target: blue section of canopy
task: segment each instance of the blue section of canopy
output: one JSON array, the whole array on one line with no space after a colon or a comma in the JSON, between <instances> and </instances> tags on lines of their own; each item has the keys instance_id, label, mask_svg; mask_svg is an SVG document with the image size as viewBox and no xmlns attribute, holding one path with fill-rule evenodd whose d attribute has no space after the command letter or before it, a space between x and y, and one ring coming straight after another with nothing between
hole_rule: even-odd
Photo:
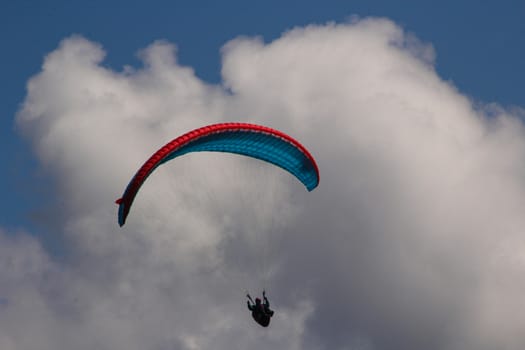
<instances>
[{"instance_id":1,"label":"blue section of canopy","mask_svg":"<svg viewBox=\"0 0 525 350\"><path fill-rule=\"evenodd\" d=\"M225 131L211 134L200 137L171 152L168 156L161 161L159 165L172 159L190 152L210 151L215 152L225 152L239 154L259 159L273 164L291 173L304 184L308 191L312 191L318 185L319 181L317 170L315 165L311 159L293 144L277 136L259 131L245 130L239 130L237 131Z\"/></svg>"}]
</instances>

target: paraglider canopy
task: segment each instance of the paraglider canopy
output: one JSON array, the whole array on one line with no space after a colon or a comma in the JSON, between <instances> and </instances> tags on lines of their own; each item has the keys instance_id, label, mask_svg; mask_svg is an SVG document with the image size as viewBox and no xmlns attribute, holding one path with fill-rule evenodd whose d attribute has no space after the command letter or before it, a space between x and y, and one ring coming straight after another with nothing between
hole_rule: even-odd
<instances>
[{"instance_id":1,"label":"paraglider canopy","mask_svg":"<svg viewBox=\"0 0 525 350\"><path fill-rule=\"evenodd\" d=\"M265 126L243 123L220 123L206 126L189 132L176 138L161 148L148 159L137 172L128 185L122 197L115 202L119 205L118 222L120 226L124 225L134 199L140 188L150 174L160 165L179 156L192 152L206 151L235 153L266 161L282 168L296 177L310 191L317 187L319 180L319 172L316 162L308 150L292 137L280 131Z\"/></svg>"}]
</instances>

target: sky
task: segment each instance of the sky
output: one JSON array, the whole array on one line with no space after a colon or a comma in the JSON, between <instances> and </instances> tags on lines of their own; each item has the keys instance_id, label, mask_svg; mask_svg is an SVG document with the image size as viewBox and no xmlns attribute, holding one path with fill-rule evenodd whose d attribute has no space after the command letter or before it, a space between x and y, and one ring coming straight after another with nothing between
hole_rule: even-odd
<instances>
[{"instance_id":1,"label":"sky","mask_svg":"<svg viewBox=\"0 0 525 350\"><path fill-rule=\"evenodd\" d=\"M5 1L0 9L2 97L1 130L3 164L0 227L0 349L266 349L524 349L525 273L525 140L522 60L525 4L518 1L479 2L381 1L268 1L257 4L235 1L151 1L147 2L93 1ZM190 129L223 121L240 121L266 125L287 132L307 147L316 159L321 173L320 187L309 193L287 173L264 163L230 155L204 154L184 157L158 168L140 192L124 228L117 227L115 202L138 167L160 146ZM276 313L268 330L253 323L245 305L245 290L255 295L265 287Z\"/></svg>"}]
</instances>

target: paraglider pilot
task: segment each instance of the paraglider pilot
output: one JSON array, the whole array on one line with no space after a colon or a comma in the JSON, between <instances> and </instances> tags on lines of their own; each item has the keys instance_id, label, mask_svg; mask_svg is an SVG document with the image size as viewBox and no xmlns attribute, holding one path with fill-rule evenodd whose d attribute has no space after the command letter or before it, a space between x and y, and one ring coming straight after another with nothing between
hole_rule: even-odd
<instances>
[{"instance_id":1,"label":"paraglider pilot","mask_svg":"<svg viewBox=\"0 0 525 350\"><path fill-rule=\"evenodd\" d=\"M270 304L268 299L266 296L265 291L263 291L263 295L264 303L262 303L260 298L255 298L255 303L249 294L246 295L248 299L247 302L248 309L252 312L252 316L257 323L264 327L268 327L270 320L274 313L274 311L270 309Z\"/></svg>"}]
</instances>

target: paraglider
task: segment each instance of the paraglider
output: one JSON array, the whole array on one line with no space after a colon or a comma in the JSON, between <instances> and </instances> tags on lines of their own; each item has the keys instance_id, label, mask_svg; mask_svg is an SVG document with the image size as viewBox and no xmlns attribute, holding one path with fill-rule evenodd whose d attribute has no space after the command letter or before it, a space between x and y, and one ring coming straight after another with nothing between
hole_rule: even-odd
<instances>
[{"instance_id":1,"label":"paraglider","mask_svg":"<svg viewBox=\"0 0 525 350\"><path fill-rule=\"evenodd\" d=\"M274 311L270 309L270 304L268 299L266 296L266 292L263 290L262 296L263 294L264 303L261 303L261 298L255 298L255 303L248 292L246 296L249 300L247 300L247 305L248 309L252 312L252 317L257 323L263 327L268 327L270 322L271 317L274 315Z\"/></svg>"},{"instance_id":2,"label":"paraglider","mask_svg":"<svg viewBox=\"0 0 525 350\"><path fill-rule=\"evenodd\" d=\"M265 126L243 123L220 123L206 126L189 132L172 140L153 154L136 173L127 186L122 196L115 202L119 205L118 214L118 225L124 226L134 200L140 188L157 167L173 159L188 153L205 151L234 153L258 159L275 165L285 170L294 176L310 191L317 187L319 182L319 170L314 159L308 150L292 137L280 131ZM267 328L274 313L264 290L263 293L264 304L258 297L254 302L248 293L248 309L252 312L252 316L257 323Z\"/></svg>"},{"instance_id":3,"label":"paraglider","mask_svg":"<svg viewBox=\"0 0 525 350\"><path fill-rule=\"evenodd\" d=\"M319 172L316 162L308 150L292 137L280 131L265 126L243 123L220 123L206 126L189 132L176 138L158 150L144 163L131 180L124 192L123 196L115 202L119 205L118 216L118 222L120 226L124 225L134 200L140 188L151 173L160 165L182 155L193 152L205 151L234 153L259 159L271 163L284 169L293 175L304 184L308 191L312 191L319 184Z\"/></svg>"}]
</instances>

